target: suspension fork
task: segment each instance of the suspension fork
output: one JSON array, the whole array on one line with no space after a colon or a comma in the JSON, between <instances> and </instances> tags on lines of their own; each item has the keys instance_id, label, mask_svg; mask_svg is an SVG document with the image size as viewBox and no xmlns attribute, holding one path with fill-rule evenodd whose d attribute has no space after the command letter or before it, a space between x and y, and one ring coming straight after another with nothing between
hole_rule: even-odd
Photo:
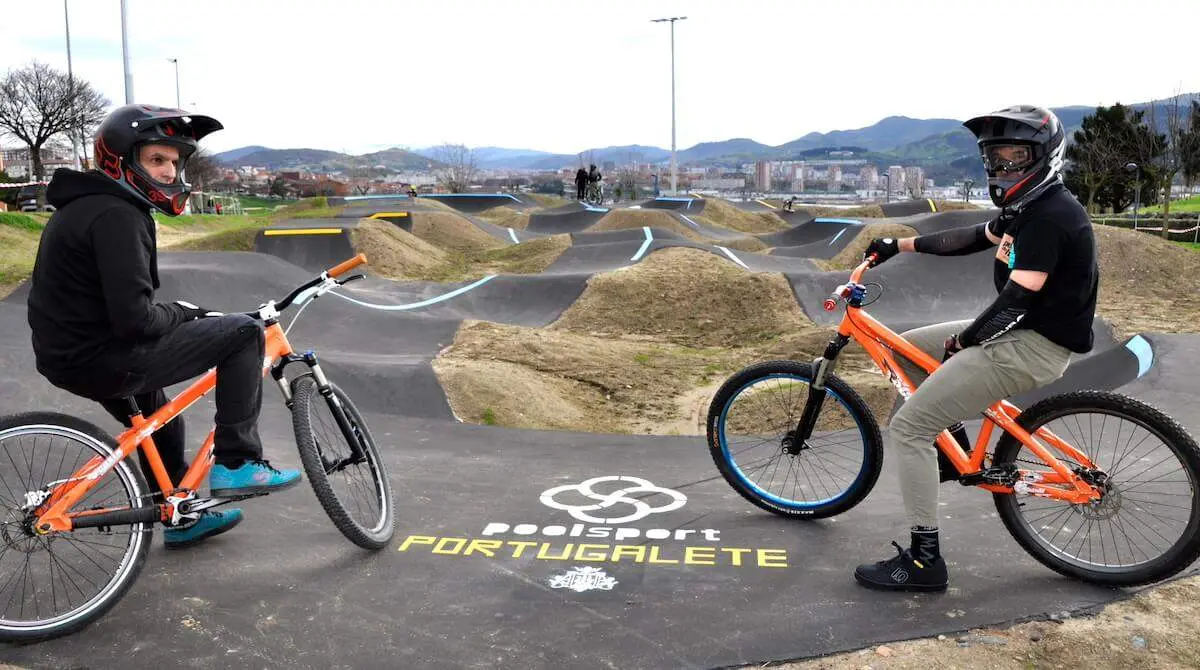
<instances>
[{"instance_id":1,"label":"suspension fork","mask_svg":"<svg viewBox=\"0 0 1200 670\"><path fill-rule=\"evenodd\" d=\"M349 458L336 461L327 461L322 454L322 459L327 471L331 471L344 468L348 464L364 462L365 457L360 430L351 421L338 397L334 394L332 385L324 373L314 352L309 351L302 354L290 354L282 359L271 370L271 374L284 396L285 403L289 410L294 410L294 401L289 384L284 374L284 369L289 363L302 362L309 367L319 393L324 397L339 428L351 449L351 454Z\"/></svg>"},{"instance_id":2,"label":"suspension fork","mask_svg":"<svg viewBox=\"0 0 1200 670\"><path fill-rule=\"evenodd\" d=\"M814 373L809 388L801 416L796 427L784 440L784 448L790 455L796 455L803 449L806 442L811 436L827 394L825 383L826 378L833 370L840 352L850 341L850 336L838 334L829 342L823 355L813 361Z\"/></svg>"}]
</instances>

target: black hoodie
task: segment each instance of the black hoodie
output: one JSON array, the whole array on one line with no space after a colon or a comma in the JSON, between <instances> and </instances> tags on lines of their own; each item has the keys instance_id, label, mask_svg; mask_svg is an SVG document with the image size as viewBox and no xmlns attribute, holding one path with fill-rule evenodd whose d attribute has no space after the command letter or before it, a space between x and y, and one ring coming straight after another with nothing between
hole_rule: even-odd
<instances>
[{"instance_id":1,"label":"black hoodie","mask_svg":"<svg viewBox=\"0 0 1200 670\"><path fill-rule=\"evenodd\" d=\"M47 200L57 208L43 231L31 279L27 314L39 372L52 380L121 369L121 363L137 342L160 337L184 321L184 311L175 304L154 304L154 292L159 286L154 222L147 206L117 183L101 173L57 169L47 189Z\"/></svg>"}]
</instances>

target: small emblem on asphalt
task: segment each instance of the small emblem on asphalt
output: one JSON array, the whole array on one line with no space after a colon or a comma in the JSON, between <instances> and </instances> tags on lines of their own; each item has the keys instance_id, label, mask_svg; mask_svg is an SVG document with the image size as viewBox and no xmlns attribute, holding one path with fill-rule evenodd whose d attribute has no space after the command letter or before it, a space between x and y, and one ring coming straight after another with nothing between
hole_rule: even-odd
<instances>
[{"instance_id":1,"label":"small emblem on asphalt","mask_svg":"<svg viewBox=\"0 0 1200 670\"><path fill-rule=\"evenodd\" d=\"M592 567L576 567L561 575L553 576L548 583L553 588L564 588L579 592L584 592L592 590L611 590L619 582L611 577L607 576L603 569Z\"/></svg>"}]
</instances>

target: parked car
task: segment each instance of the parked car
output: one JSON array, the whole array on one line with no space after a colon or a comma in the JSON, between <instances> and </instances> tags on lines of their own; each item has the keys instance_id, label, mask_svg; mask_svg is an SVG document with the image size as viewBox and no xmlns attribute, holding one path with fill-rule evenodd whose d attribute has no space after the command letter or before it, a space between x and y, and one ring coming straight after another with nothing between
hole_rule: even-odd
<instances>
[{"instance_id":1,"label":"parked car","mask_svg":"<svg viewBox=\"0 0 1200 670\"><path fill-rule=\"evenodd\" d=\"M18 194L17 200L19 210L23 212L34 212L39 211L38 204L38 199L39 195L44 199L46 185L28 185L21 188ZM55 211L55 207L48 203L44 203L40 211L52 212Z\"/></svg>"}]
</instances>

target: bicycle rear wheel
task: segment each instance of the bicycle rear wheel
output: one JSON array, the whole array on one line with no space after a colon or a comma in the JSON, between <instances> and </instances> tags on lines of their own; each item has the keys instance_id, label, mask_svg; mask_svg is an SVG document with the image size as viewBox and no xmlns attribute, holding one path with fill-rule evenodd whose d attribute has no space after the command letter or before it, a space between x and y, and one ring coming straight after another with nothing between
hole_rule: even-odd
<instances>
[{"instance_id":1,"label":"bicycle rear wheel","mask_svg":"<svg viewBox=\"0 0 1200 670\"><path fill-rule=\"evenodd\" d=\"M145 523L99 528L80 528L67 533L33 534L24 509L26 494L45 490L48 485L68 478L93 458L105 459L119 448L113 439L99 428L70 416L42 411L0 418L0 642L34 641L70 634L97 620L123 597L143 567L152 537L152 524ZM137 468L122 460L94 484L73 510L122 508L137 509L150 505L146 481Z\"/></svg>"},{"instance_id":2,"label":"bicycle rear wheel","mask_svg":"<svg viewBox=\"0 0 1200 670\"><path fill-rule=\"evenodd\" d=\"M303 466L319 501L337 528L352 542L366 549L379 549L387 545L394 532L393 495L382 458L364 420L345 393L335 385L331 385L332 394L328 397L321 394L314 377L305 374L293 381L293 427ZM335 416L340 408L350 425L351 433L345 435ZM355 459L352 444L357 444L359 455Z\"/></svg>"},{"instance_id":3,"label":"bicycle rear wheel","mask_svg":"<svg viewBox=\"0 0 1200 670\"><path fill-rule=\"evenodd\" d=\"M827 393L812 435L797 454L788 454L783 443L796 428L806 403L813 374L812 364L789 361L770 361L746 368L727 380L711 401L707 422L707 436L710 452L722 476L742 496L760 508L788 517L821 518L843 513L861 502L875 485L882 466L883 448L879 427L870 409L858 394L835 374L826 378Z\"/></svg>"},{"instance_id":4,"label":"bicycle rear wheel","mask_svg":"<svg viewBox=\"0 0 1200 670\"><path fill-rule=\"evenodd\" d=\"M1200 449L1184 428L1162 412L1142 402L1118 394L1094 391L1082 391L1053 396L1033 405L1016 419L1029 432L1044 427L1086 454L1109 478L1102 486L1105 495L1096 503L1075 505L1059 500L1011 494L995 494L994 500L999 516L1019 544L1038 561L1061 574L1108 586L1131 586L1159 581L1182 571L1200 555ZM1005 433L996 445L994 465L1012 464L1024 470L1047 471L1047 467L1019 441ZM1055 453L1069 467L1076 466Z\"/></svg>"}]
</instances>

